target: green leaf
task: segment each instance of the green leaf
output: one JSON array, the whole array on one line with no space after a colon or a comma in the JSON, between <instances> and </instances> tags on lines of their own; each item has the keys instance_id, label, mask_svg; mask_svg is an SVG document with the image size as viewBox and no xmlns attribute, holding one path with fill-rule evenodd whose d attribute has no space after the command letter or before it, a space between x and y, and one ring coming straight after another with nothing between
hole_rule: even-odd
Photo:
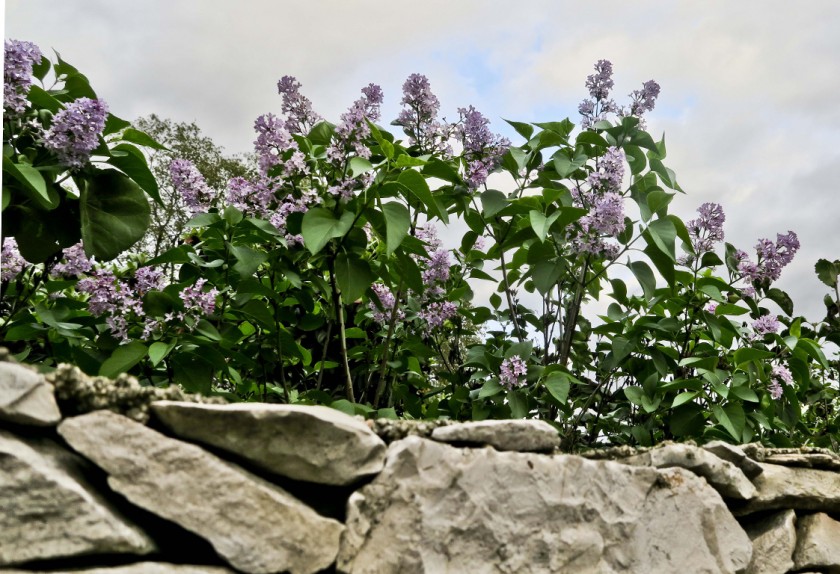
<instances>
[{"instance_id":1,"label":"green leaf","mask_svg":"<svg viewBox=\"0 0 840 574\"><path fill-rule=\"evenodd\" d=\"M757 395L750 387L746 385L737 385L730 387L731 394L740 399L744 401L759 403L759 399Z\"/></svg>"},{"instance_id":2,"label":"green leaf","mask_svg":"<svg viewBox=\"0 0 840 574\"><path fill-rule=\"evenodd\" d=\"M463 184L463 183L456 169L451 166L450 164L437 159L432 159L423 167L422 171L426 176L433 177L455 184Z\"/></svg>"},{"instance_id":3,"label":"green leaf","mask_svg":"<svg viewBox=\"0 0 840 574\"><path fill-rule=\"evenodd\" d=\"M332 212L324 208L316 207L306 212L302 219L301 230L305 245L313 255L321 251L332 238L342 237L349 231L353 224L354 214L350 211L343 212L340 219L336 219Z\"/></svg>"},{"instance_id":4,"label":"green leaf","mask_svg":"<svg viewBox=\"0 0 840 574\"><path fill-rule=\"evenodd\" d=\"M774 353L764 350L747 347L736 350L733 357L736 368L753 361L759 361L771 358L775 356Z\"/></svg>"},{"instance_id":5,"label":"green leaf","mask_svg":"<svg viewBox=\"0 0 840 574\"><path fill-rule=\"evenodd\" d=\"M136 144L158 150L169 151L166 147L159 143L145 132L129 127L121 135L121 139Z\"/></svg>"},{"instance_id":6,"label":"green leaf","mask_svg":"<svg viewBox=\"0 0 840 574\"><path fill-rule=\"evenodd\" d=\"M561 211L556 211L547 217L541 212L537 210L532 210L529 212L530 224L540 242L544 242L551 226L559 217L561 215Z\"/></svg>"},{"instance_id":7,"label":"green leaf","mask_svg":"<svg viewBox=\"0 0 840 574\"><path fill-rule=\"evenodd\" d=\"M624 388L624 393L627 399L632 403L638 406L642 406L645 394L642 388L637 386L628 386Z\"/></svg>"},{"instance_id":8,"label":"green leaf","mask_svg":"<svg viewBox=\"0 0 840 574\"><path fill-rule=\"evenodd\" d=\"M553 371L545 378L544 383L545 386L548 391L559 403L564 404L567 402L570 388L570 381L568 375L562 372Z\"/></svg>"},{"instance_id":9,"label":"green leaf","mask_svg":"<svg viewBox=\"0 0 840 574\"><path fill-rule=\"evenodd\" d=\"M135 365L147 356L148 349L144 344L138 341L133 341L125 345L119 347L113 352L111 356L102 363L98 375L110 378L114 378L120 374L128 371Z\"/></svg>"},{"instance_id":10,"label":"green leaf","mask_svg":"<svg viewBox=\"0 0 840 574\"><path fill-rule=\"evenodd\" d=\"M174 348L174 344L167 344L159 341L151 344L148 350L148 355L153 367L156 367L169 353Z\"/></svg>"},{"instance_id":11,"label":"green leaf","mask_svg":"<svg viewBox=\"0 0 840 574\"><path fill-rule=\"evenodd\" d=\"M410 228L410 214L408 210L404 205L394 202L382 204L382 210L385 218L386 228L386 252L389 256L399 246L407 235Z\"/></svg>"},{"instance_id":12,"label":"green leaf","mask_svg":"<svg viewBox=\"0 0 840 574\"><path fill-rule=\"evenodd\" d=\"M631 270L639 282L643 290L645 298L650 299L653 295L656 289L656 281L654 273L648 265L642 261L634 261L629 264Z\"/></svg>"},{"instance_id":13,"label":"green leaf","mask_svg":"<svg viewBox=\"0 0 840 574\"><path fill-rule=\"evenodd\" d=\"M503 209L508 206L508 201L507 197L503 192L493 189L485 191L481 195L482 213L486 219L494 216Z\"/></svg>"},{"instance_id":14,"label":"green leaf","mask_svg":"<svg viewBox=\"0 0 840 574\"><path fill-rule=\"evenodd\" d=\"M312 144L326 146L330 144L335 131L335 126L326 121L322 121L315 125L308 135L307 137Z\"/></svg>"},{"instance_id":15,"label":"green leaf","mask_svg":"<svg viewBox=\"0 0 840 574\"><path fill-rule=\"evenodd\" d=\"M150 196L159 203L161 203L157 181L149 168L144 155L139 149L130 144L120 144L113 147L111 151L125 152L127 154L109 158L107 162L122 171L138 184Z\"/></svg>"},{"instance_id":16,"label":"green leaf","mask_svg":"<svg viewBox=\"0 0 840 574\"><path fill-rule=\"evenodd\" d=\"M840 275L840 260L832 262L825 259L819 259L815 265L815 271L820 281L832 288L836 287L838 280L838 275Z\"/></svg>"},{"instance_id":17,"label":"green leaf","mask_svg":"<svg viewBox=\"0 0 840 574\"><path fill-rule=\"evenodd\" d=\"M511 413L512 418L520 419L526 417L528 413L527 399L524 394L517 390L512 390L507 392L507 398Z\"/></svg>"},{"instance_id":18,"label":"green leaf","mask_svg":"<svg viewBox=\"0 0 840 574\"><path fill-rule=\"evenodd\" d=\"M399 183L405 186L426 208L429 213L437 217L447 225L449 221L447 211L442 210L434 198L426 180L420 173L414 170L408 170L401 173L398 179ZM424 173L426 172L426 168L424 168Z\"/></svg>"},{"instance_id":19,"label":"green leaf","mask_svg":"<svg viewBox=\"0 0 840 574\"><path fill-rule=\"evenodd\" d=\"M664 254L668 256L672 261L676 261L675 246L675 241L677 234L676 228L671 220L667 218L661 218L651 222L644 233L645 238L648 244L657 248Z\"/></svg>"},{"instance_id":20,"label":"green leaf","mask_svg":"<svg viewBox=\"0 0 840 574\"><path fill-rule=\"evenodd\" d=\"M695 391L687 391L681 393L676 396L672 403L671 408L676 408L692 400L700 394L699 392Z\"/></svg>"},{"instance_id":21,"label":"green leaf","mask_svg":"<svg viewBox=\"0 0 840 574\"><path fill-rule=\"evenodd\" d=\"M107 116L105 127L103 133L106 136L111 134L116 133L126 128L130 127L131 123L110 113Z\"/></svg>"},{"instance_id":22,"label":"green leaf","mask_svg":"<svg viewBox=\"0 0 840 574\"><path fill-rule=\"evenodd\" d=\"M184 387L185 391L209 395L212 389L213 373L213 368L211 364L198 353L187 352L174 355L169 359L173 369L174 381Z\"/></svg>"},{"instance_id":23,"label":"green leaf","mask_svg":"<svg viewBox=\"0 0 840 574\"><path fill-rule=\"evenodd\" d=\"M357 256L344 253L339 253L336 259L335 264L336 281L342 294L342 298L345 303L349 303L358 299L371 285L375 278L367 261Z\"/></svg>"},{"instance_id":24,"label":"green leaf","mask_svg":"<svg viewBox=\"0 0 840 574\"><path fill-rule=\"evenodd\" d=\"M744 411L740 404L736 403L730 403L723 407L713 404L712 407L712 412L717 421L728 431L735 441L741 442L746 422Z\"/></svg>"},{"instance_id":25,"label":"green leaf","mask_svg":"<svg viewBox=\"0 0 840 574\"><path fill-rule=\"evenodd\" d=\"M252 276L260 266L268 260L268 254L262 251L258 251L246 246L230 245L231 254L237 259L237 263L232 268L243 278Z\"/></svg>"},{"instance_id":26,"label":"green leaf","mask_svg":"<svg viewBox=\"0 0 840 574\"><path fill-rule=\"evenodd\" d=\"M580 153L575 155L573 159L571 156L571 151L566 149L561 149L553 155L553 164L558 175L562 178L566 178L585 165L588 159L587 155Z\"/></svg>"},{"instance_id":27,"label":"green leaf","mask_svg":"<svg viewBox=\"0 0 840 574\"><path fill-rule=\"evenodd\" d=\"M554 261L547 261L543 260L534 264L532 268L532 276L535 286L542 295L546 294L557 284L565 269L565 266L558 262Z\"/></svg>"},{"instance_id":28,"label":"green leaf","mask_svg":"<svg viewBox=\"0 0 840 574\"><path fill-rule=\"evenodd\" d=\"M696 403L691 402L674 409L669 421L670 430L675 437L685 437L698 436L702 433L705 422L704 413L704 409Z\"/></svg>"},{"instance_id":29,"label":"green leaf","mask_svg":"<svg viewBox=\"0 0 840 574\"><path fill-rule=\"evenodd\" d=\"M28 93L27 98L35 108L45 109L55 114L59 112L63 107L62 103L52 95L36 85L31 85Z\"/></svg>"},{"instance_id":30,"label":"green leaf","mask_svg":"<svg viewBox=\"0 0 840 574\"><path fill-rule=\"evenodd\" d=\"M47 184L40 172L29 164L20 164L16 163L10 158L3 155L3 171L21 184L23 189L29 197L35 201L40 207L46 210L51 210L58 207L60 200L55 190Z\"/></svg>"},{"instance_id":31,"label":"green leaf","mask_svg":"<svg viewBox=\"0 0 840 574\"><path fill-rule=\"evenodd\" d=\"M144 234L150 222L150 208L145 195L138 185L123 174L113 169L96 173L81 191L80 201L81 213L81 233L86 253L95 256L102 261L110 261L137 242Z\"/></svg>"},{"instance_id":32,"label":"green leaf","mask_svg":"<svg viewBox=\"0 0 840 574\"><path fill-rule=\"evenodd\" d=\"M506 120L503 120L513 127L517 132L519 134L527 140L530 140L534 130L533 126L527 123L513 121L504 119Z\"/></svg>"},{"instance_id":33,"label":"green leaf","mask_svg":"<svg viewBox=\"0 0 840 574\"><path fill-rule=\"evenodd\" d=\"M358 156L350 157L348 164L348 169L350 177L356 177L373 169L373 166L369 160Z\"/></svg>"},{"instance_id":34,"label":"green leaf","mask_svg":"<svg viewBox=\"0 0 840 574\"><path fill-rule=\"evenodd\" d=\"M767 297L779 305L779 306L786 315L791 316L793 313L794 307L793 302L789 295L780 289L776 288L770 288L767 292Z\"/></svg>"},{"instance_id":35,"label":"green leaf","mask_svg":"<svg viewBox=\"0 0 840 574\"><path fill-rule=\"evenodd\" d=\"M496 378L487 379L479 391L478 398L486 398L494 396L498 394L504 390L504 389Z\"/></svg>"},{"instance_id":36,"label":"green leaf","mask_svg":"<svg viewBox=\"0 0 840 574\"><path fill-rule=\"evenodd\" d=\"M655 189L648 194L646 200L651 213L652 214L656 214L661 210L667 207L675 196L659 189Z\"/></svg>"}]
</instances>

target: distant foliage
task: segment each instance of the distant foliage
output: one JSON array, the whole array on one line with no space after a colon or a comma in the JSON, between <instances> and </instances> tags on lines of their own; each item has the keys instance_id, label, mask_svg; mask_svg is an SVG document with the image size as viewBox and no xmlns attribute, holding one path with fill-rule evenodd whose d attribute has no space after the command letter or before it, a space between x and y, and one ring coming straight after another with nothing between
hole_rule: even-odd
<instances>
[{"instance_id":1,"label":"distant foliage","mask_svg":"<svg viewBox=\"0 0 840 574\"><path fill-rule=\"evenodd\" d=\"M88 243L39 259L23 248L20 228L4 243L2 339L20 356L49 365L72 360L88 373L110 375L129 370L148 385L179 384L187 391L222 394L230 399L327 404L347 412L382 417L475 419L538 417L557 425L569 448L606 442L648 445L667 438L837 446L838 364L823 353L827 341L840 342L838 277L840 262L819 261L816 272L830 289L825 320L813 322L794 316L791 298L773 285L800 247L795 232L757 241L755 257L724 241L724 207L707 202L688 223L668 212L669 203L682 189L666 164L666 145L644 132L644 114L653 112L660 85L648 80L623 106L612 100L612 64L602 59L586 82L589 95L579 106L582 130L569 120L535 123L508 122L522 139L518 145L493 132L488 119L471 106L459 108L456 123L445 123L427 77L412 73L403 86L402 110L392 124L404 130L401 140L378 124L384 95L379 85L368 84L335 125L321 118L292 76L278 81L281 115L265 114L255 120L255 167L223 155L196 127L150 119L137 124L167 145L123 125L122 138L153 146L155 173L171 189L147 246L156 246L150 257L133 254L127 264L110 265ZM440 226L459 221L468 229L452 249L439 238ZM11 207L36 198L20 184ZM603 301L604 316L586 316L591 301ZM6 98L16 107L22 80L16 79ZM33 115L44 98L32 87L28 96ZM113 159L137 156L110 152L127 144L95 149ZM486 304L473 290L493 287ZM31 146L46 146L41 135L30 133ZM43 157L60 164L60 153L47 151Z\"/></svg>"}]
</instances>

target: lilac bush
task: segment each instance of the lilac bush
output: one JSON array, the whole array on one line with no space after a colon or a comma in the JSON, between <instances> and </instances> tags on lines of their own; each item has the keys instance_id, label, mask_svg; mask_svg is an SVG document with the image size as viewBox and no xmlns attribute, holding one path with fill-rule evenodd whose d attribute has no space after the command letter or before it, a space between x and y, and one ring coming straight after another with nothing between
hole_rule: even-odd
<instances>
[{"instance_id":1,"label":"lilac bush","mask_svg":"<svg viewBox=\"0 0 840 574\"><path fill-rule=\"evenodd\" d=\"M79 168L85 165L89 160L91 152L99 146L99 140L103 133L108 112L108 106L104 101L85 98L79 98L57 113L53 119L52 125L44 136L44 146L55 154L61 164L71 168Z\"/></svg>"},{"instance_id":2,"label":"lilac bush","mask_svg":"<svg viewBox=\"0 0 840 574\"><path fill-rule=\"evenodd\" d=\"M20 115L25 112L27 105L27 95L31 84L33 69L33 65L42 63L42 55L39 47L30 42L14 40L6 40L4 54L4 115Z\"/></svg>"}]
</instances>

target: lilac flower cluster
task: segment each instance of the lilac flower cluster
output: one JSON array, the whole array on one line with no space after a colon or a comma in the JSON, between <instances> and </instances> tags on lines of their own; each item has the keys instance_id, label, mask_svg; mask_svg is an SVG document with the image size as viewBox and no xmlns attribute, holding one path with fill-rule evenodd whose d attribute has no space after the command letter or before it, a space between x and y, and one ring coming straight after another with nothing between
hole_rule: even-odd
<instances>
[{"instance_id":1,"label":"lilac flower cluster","mask_svg":"<svg viewBox=\"0 0 840 574\"><path fill-rule=\"evenodd\" d=\"M773 282L779 278L784 267L788 265L793 259L800 246L797 235L791 230L786 234L777 234L777 239L775 243L768 239L760 239L756 247L758 258L757 262L752 262L747 254L739 249L736 253L736 258L738 262L738 271L751 282Z\"/></svg>"},{"instance_id":2,"label":"lilac flower cluster","mask_svg":"<svg viewBox=\"0 0 840 574\"><path fill-rule=\"evenodd\" d=\"M327 151L328 158L336 165L341 166L346 162L348 152L353 152L356 156L368 159L371 155L371 150L365 145L365 141L370 135L370 129L367 122L376 122L380 116L380 107L383 101L383 92L379 86L372 83L362 89L362 97L355 101L348 111L341 115L341 121L336 130L334 139Z\"/></svg>"},{"instance_id":3,"label":"lilac flower cluster","mask_svg":"<svg viewBox=\"0 0 840 574\"><path fill-rule=\"evenodd\" d=\"M292 134L302 134L316 124L322 118L313 111L311 101L299 92L301 85L294 76L283 76L278 82L277 86L279 94L283 96L281 110L286 116L285 128Z\"/></svg>"},{"instance_id":4,"label":"lilac flower cluster","mask_svg":"<svg viewBox=\"0 0 840 574\"><path fill-rule=\"evenodd\" d=\"M588 175L587 181L593 192L599 192L603 193L620 191L623 181L625 173L625 165L626 155L623 149L611 145L606 151L597 161L597 168Z\"/></svg>"},{"instance_id":5,"label":"lilac flower cluster","mask_svg":"<svg viewBox=\"0 0 840 574\"><path fill-rule=\"evenodd\" d=\"M447 301L435 301L425 305L418 314L418 317L425 322L427 333L435 329L442 327L446 321L454 317L457 312L457 307L454 303Z\"/></svg>"},{"instance_id":6,"label":"lilac flower cluster","mask_svg":"<svg viewBox=\"0 0 840 574\"><path fill-rule=\"evenodd\" d=\"M258 117L255 123L255 131L259 134L254 144L257 155L260 174L264 177L268 177L271 169L278 165L282 166L283 175L289 176L298 175L305 175L309 173L309 167L306 161L306 156L300 151L287 126L288 122L284 122L272 114L266 114Z\"/></svg>"},{"instance_id":7,"label":"lilac flower cluster","mask_svg":"<svg viewBox=\"0 0 840 574\"><path fill-rule=\"evenodd\" d=\"M752 323L752 327L755 333L760 336L768 334L774 334L778 332L781 326L777 316L775 315L763 315Z\"/></svg>"},{"instance_id":8,"label":"lilac flower cluster","mask_svg":"<svg viewBox=\"0 0 840 574\"><path fill-rule=\"evenodd\" d=\"M686 224L692 243L695 253L699 256L704 253L709 252L714 250L716 244L724 240L724 236L723 225L725 221L725 215L722 206L716 203L703 203L697 210L699 217L689 221Z\"/></svg>"},{"instance_id":9,"label":"lilac flower cluster","mask_svg":"<svg viewBox=\"0 0 840 574\"><path fill-rule=\"evenodd\" d=\"M641 118L645 112L653 110L661 88L658 83L652 80L643 83L643 90L634 90L630 95L632 99L629 107L628 114L629 115Z\"/></svg>"},{"instance_id":10,"label":"lilac flower cluster","mask_svg":"<svg viewBox=\"0 0 840 574\"><path fill-rule=\"evenodd\" d=\"M38 46L30 42L14 40L6 40L4 54L4 113L8 115L20 115L25 112L27 104L27 97L31 84L33 65L41 64L42 54Z\"/></svg>"},{"instance_id":11,"label":"lilac flower cluster","mask_svg":"<svg viewBox=\"0 0 840 574\"><path fill-rule=\"evenodd\" d=\"M170 172L174 187L179 193L184 203L191 215L207 212L212 202L214 193L196 167L189 160L177 159L170 163Z\"/></svg>"},{"instance_id":12,"label":"lilac flower cluster","mask_svg":"<svg viewBox=\"0 0 840 574\"><path fill-rule=\"evenodd\" d=\"M604 240L616 237L625 230L624 199L620 193L625 171L625 155L622 149L611 146L598 161L596 169L587 177L588 190L580 187L574 188L572 192L575 205L589 210L588 214L580 219L581 234L573 240L573 247L577 252L595 255L603 255L609 258L616 257L619 247Z\"/></svg>"},{"instance_id":13,"label":"lilac flower cluster","mask_svg":"<svg viewBox=\"0 0 840 574\"><path fill-rule=\"evenodd\" d=\"M118 280L112 271L101 269L92 272L90 277L80 280L76 287L78 291L89 295L88 306L90 312L96 316L107 315L106 322L114 336L125 342L129 341L128 332L128 321L133 314L140 317L144 314L141 302L125 281Z\"/></svg>"},{"instance_id":14,"label":"lilac flower cluster","mask_svg":"<svg viewBox=\"0 0 840 574\"><path fill-rule=\"evenodd\" d=\"M164 277L161 271L152 267L141 267L135 271L134 277L135 279L135 290L140 296L144 295L150 291L156 291L164 289Z\"/></svg>"},{"instance_id":15,"label":"lilac flower cluster","mask_svg":"<svg viewBox=\"0 0 840 574\"><path fill-rule=\"evenodd\" d=\"M104 101L85 98L79 98L69 104L55 115L51 126L44 136L44 146L57 155L61 164L73 168L79 168L87 163L93 150L99 145L99 139L103 133L108 113L108 106Z\"/></svg>"},{"instance_id":16,"label":"lilac flower cluster","mask_svg":"<svg viewBox=\"0 0 840 574\"><path fill-rule=\"evenodd\" d=\"M771 381L768 388L773 399L777 400L783 395L783 390L780 383L790 386L794 384L791 372L785 366L773 366L771 373Z\"/></svg>"},{"instance_id":17,"label":"lilac flower cluster","mask_svg":"<svg viewBox=\"0 0 840 574\"><path fill-rule=\"evenodd\" d=\"M93 262L88 259L84 251L83 244L80 242L72 246L63 250L63 254L62 261L54 266L51 271L52 275L58 277L78 277L83 274L87 273L93 268Z\"/></svg>"},{"instance_id":18,"label":"lilac flower cluster","mask_svg":"<svg viewBox=\"0 0 840 574\"><path fill-rule=\"evenodd\" d=\"M471 106L458 109L460 121L456 129L456 134L464 149L464 156L466 163L466 175L467 183L470 189L476 189L484 184L489 175L498 165L510 145L509 140L491 132L489 128L489 120Z\"/></svg>"},{"instance_id":19,"label":"lilac flower cluster","mask_svg":"<svg viewBox=\"0 0 840 574\"><path fill-rule=\"evenodd\" d=\"M2 252L0 252L0 279L4 282L11 281L28 265L24 258L20 254L16 240L12 237L7 237L3 239L2 248Z\"/></svg>"},{"instance_id":20,"label":"lilac flower cluster","mask_svg":"<svg viewBox=\"0 0 840 574\"><path fill-rule=\"evenodd\" d=\"M589 129L597 122L606 119L606 115L611 112L617 112L618 108L614 101L608 97L614 85L612 78L613 71L612 64L609 60L599 60L595 65L595 74L587 76L586 85L591 99L586 99L581 102L578 109L582 117L581 125L582 129Z\"/></svg>"},{"instance_id":21,"label":"lilac flower cluster","mask_svg":"<svg viewBox=\"0 0 840 574\"><path fill-rule=\"evenodd\" d=\"M401 104L406 106L400 113L394 124L402 126L412 145L417 145L421 150L432 153L437 152L447 155L451 155L451 148L447 143L450 135L448 126L436 120L440 106L439 99L432 93L429 81L423 74L411 74L403 85L403 97Z\"/></svg>"},{"instance_id":22,"label":"lilac flower cluster","mask_svg":"<svg viewBox=\"0 0 840 574\"><path fill-rule=\"evenodd\" d=\"M179 296L183 303L185 308L184 312L177 315L182 320L189 317L196 321L201 317L211 315L215 308L215 298L219 293L216 288L212 288L208 291L204 291L204 286L206 283L206 278L199 278L193 286L184 289Z\"/></svg>"},{"instance_id":23,"label":"lilac flower cluster","mask_svg":"<svg viewBox=\"0 0 840 574\"><path fill-rule=\"evenodd\" d=\"M526 384L525 376L527 373L527 366L525 362L521 357L515 355L502 361L500 369L499 381L501 385L509 389L516 387L520 387Z\"/></svg>"},{"instance_id":24,"label":"lilac flower cluster","mask_svg":"<svg viewBox=\"0 0 840 574\"><path fill-rule=\"evenodd\" d=\"M388 325L390 322L396 300L395 296L389 288L382 284L377 283L371 286L378 300L380 305L377 305L372 299L369 303L369 309L371 310L373 320L383 326ZM404 319L406 313L401 309L397 309L397 319L400 320Z\"/></svg>"}]
</instances>

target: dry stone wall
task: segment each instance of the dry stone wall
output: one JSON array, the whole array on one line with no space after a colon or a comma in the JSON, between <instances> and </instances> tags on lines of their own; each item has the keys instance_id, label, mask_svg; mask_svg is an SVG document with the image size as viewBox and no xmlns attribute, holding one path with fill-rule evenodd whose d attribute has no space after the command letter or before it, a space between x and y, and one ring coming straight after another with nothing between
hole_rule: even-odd
<instances>
[{"instance_id":1,"label":"dry stone wall","mask_svg":"<svg viewBox=\"0 0 840 574\"><path fill-rule=\"evenodd\" d=\"M364 421L324 407L259 404L223 404L171 390L144 389L128 376L114 381L83 376L76 368L63 367L45 377L25 365L0 361L0 572L81 572L91 574L247 574L340 572L351 574L424 573L775 573L840 572L840 456L820 449L766 449L759 445L665 444L649 449L612 448L571 455L560 452L557 432L543 421L492 421L458 424L448 422Z\"/></svg>"}]
</instances>

